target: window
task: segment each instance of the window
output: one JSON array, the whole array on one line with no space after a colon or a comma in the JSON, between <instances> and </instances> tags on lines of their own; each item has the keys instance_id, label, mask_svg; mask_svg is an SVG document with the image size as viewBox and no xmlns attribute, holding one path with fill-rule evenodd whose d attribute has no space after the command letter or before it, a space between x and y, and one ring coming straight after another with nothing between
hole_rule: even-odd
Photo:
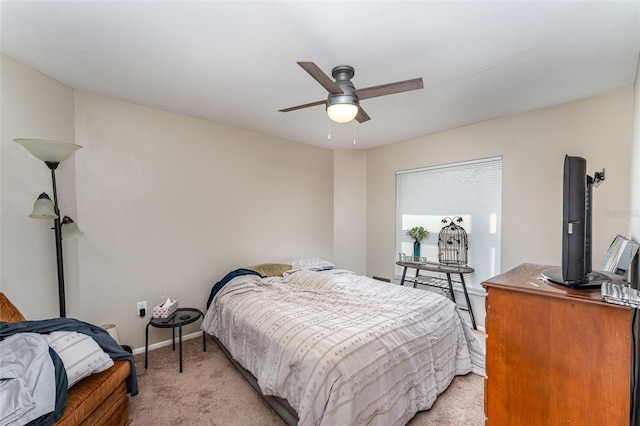
<instances>
[{"instance_id":1,"label":"window","mask_svg":"<svg viewBox=\"0 0 640 426\"><path fill-rule=\"evenodd\" d=\"M468 288L481 290L481 282L499 273L500 269L502 163L502 157L482 159L396 172L396 245L397 253L413 254L413 240L405 234L407 230L415 226L422 226L430 232L421 243L421 256L426 256L428 261L438 262L438 235L443 225L440 221L446 217L452 218L458 216L464 220L458 224L463 227L468 235L468 266L475 268L475 273L464 276ZM401 275L401 268L396 267L396 277Z\"/></svg>"}]
</instances>

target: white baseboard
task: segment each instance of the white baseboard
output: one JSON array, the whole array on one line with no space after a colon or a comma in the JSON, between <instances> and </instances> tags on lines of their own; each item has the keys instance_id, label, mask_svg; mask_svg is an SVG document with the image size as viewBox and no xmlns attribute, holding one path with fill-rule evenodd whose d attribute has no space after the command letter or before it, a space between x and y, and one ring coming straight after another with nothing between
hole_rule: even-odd
<instances>
[{"instance_id":1,"label":"white baseboard","mask_svg":"<svg viewBox=\"0 0 640 426\"><path fill-rule=\"evenodd\" d=\"M152 350L171 345L172 343L172 338L167 340L163 341L152 344L151 343L147 349ZM192 339L199 337L202 337L202 331L198 331L193 333L187 334L182 336L182 340L184 341ZM145 352L145 348L143 347L133 349L133 353L134 355ZM177 337L176 342L177 344Z\"/></svg>"}]
</instances>

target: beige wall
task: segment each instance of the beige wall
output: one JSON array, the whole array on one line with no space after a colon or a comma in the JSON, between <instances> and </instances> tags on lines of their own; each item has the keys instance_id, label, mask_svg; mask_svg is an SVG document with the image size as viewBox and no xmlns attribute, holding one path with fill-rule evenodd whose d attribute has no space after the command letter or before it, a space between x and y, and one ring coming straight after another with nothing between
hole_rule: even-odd
<instances>
[{"instance_id":1,"label":"beige wall","mask_svg":"<svg viewBox=\"0 0 640 426\"><path fill-rule=\"evenodd\" d=\"M2 148L0 152L0 255L0 288L32 319L58 315L53 235L47 222L27 218L37 194L51 189L50 174L44 165L11 140L16 137L40 137L78 142L85 146L59 168L58 183L62 212L76 218L85 235L81 240L64 242L68 314L96 324L117 323L122 340L139 348L143 344L145 319L135 317L135 301L147 300L150 309L165 293L180 300L180 305L204 308L204 300L213 282L232 269L254 263L309 256L325 258L357 273L391 277L395 258L395 171L502 154L504 159L502 229L502 271L524 262L559 264L562 157L567 153L586 157L589 173L606 166L606 181L595 192L595 260L600 258L615 233L639 235L637 214L638 197L630 205L631 181L632 143L636 147L634 185L638 186L638 133L632 134L633 122L638 123L638 86L529 113L497 119L366 151L330 151L73 90L2 55ZM153 330L152 342L168 338L161 331ZM481 312L483 301L475 300Z\"/></svg>"},{"instance_id":2,"label":"beige wall","mask_svg":"<svg viewBox=\"0 0 640 426\"><path fill-rule=\"evenodd\" d=\"M212 123L85 93L78 92L76 98L77 141L85 146L85 154L77 159L78 212L86 237L79 241L83 310L84 317L92 316L92 306L103 306L98 322L123 322L132 328L125 332L124 340L140 344L146 319L135 318L135 301L147 300L152 306L165 294L178 299L181 306L197 307L203 310L211 285L232 269L262 262L279 262L296 257L332 257L333 197L332 151L260 135ZM162 331L152 330L152 340L168 338Z\"/></svg>"},{"instance_id":3,"label":"beige wall","mask_svg":"<svg viewBox=\"0 0 640 426\"><path fill-rule=\"evenodd\" d=\"M581 156L587 159L589 174L606 166L606 181L595 190L594 231L594 259L597 264L615 235L629 233L628 217L631 164L632 118L633 93L630 87L608 94L518 115L505 117L370 150L367 163L367 275L393 276L395 255L395 171L493 156L503 156L502 232L501 270L505 271L524 262L559 265L561 255L562 181L563 160L565 154ZM484 303L476 300L481 310Z\"/></svg>"},{"instance_id":4,"label":"beige wall","mask_svg":"<svg viewBox=\"0 0 640 426\"><path fill-rule=\"evenodd\" d=\"M85 237L64 244L67 285L67 315L97 324L116 323L122 341L139 348L144 344L144 327L150 317L138 318L135 311L136 301L147 300L150 309L164 294L179 299L179 305L203 309L212 284L232 269L262 262L280 262L296 257L322 257L333 261L333 151L236 129L200 120L82 92L74 93L71 89L3 56L2 93L2 268L1 287L30 319L58 316L53 235L50 221L35 221L27 217L39 192L52 187L47 167L10 139L27 136L68 140L84 146L75 155L75 162L63 162L61 173L71 174L58 182L59 193L77 195L77 204L60 201L64 214L70 206ZM151 343L169 338L165 330L151 329ZM195 323L187 332L197 331Z\"/></svg>"},{"instance_id":5,"label":"beige wall","mask_svg":"<svg viewBox=\"0 0 640 426\"><path fill-rule=\"evenodd\" d=\"M367 206L366 200L367 188L366 150L353 150L349 151L335 150L334 155L334 228L333 232L334 258L339 261L339 267L353 271L361 275L366 275L366 234L367 224L366 220Z\"/></svg>"}]
</instances>

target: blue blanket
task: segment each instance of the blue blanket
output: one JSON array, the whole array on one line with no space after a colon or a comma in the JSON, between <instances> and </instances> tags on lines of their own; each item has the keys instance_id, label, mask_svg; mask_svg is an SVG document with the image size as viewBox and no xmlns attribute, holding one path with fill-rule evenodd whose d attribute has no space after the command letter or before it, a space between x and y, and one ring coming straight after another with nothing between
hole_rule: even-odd
<instances>
[{"instance_id":1,"label":"blue blanket","mask_svg":"<svg viewBox=\"0 0 640 426\"><path fill-rule=\"evenodd\" d=\"M126 360L130 362L131 369L131 373L127 380L127 388L129 393L133 396L137 395L138 391L135 365L135 361L133 355L126 351L109 335L107 331L98 326L70 318L56 318L44 320L15 322L13 323L0 322L0 340L17 333L35 333L46 334L55 331L73 331L85 334L93 338L102 349L114 360Z\"/></svg>"},{"instance_id":2,"label":"blue blanket","mask_svg":"<svg viewBox=\"0 0 640 426\"><path fill-rule=\"evenodd\" d=\"M206 305L207 309L208 309L215 295L231 280L239 276L246 275L257 275L261 277L263 276L255 271L241 268L230 272L213 286L209 297Z\"/></svg>"}]
</instances>

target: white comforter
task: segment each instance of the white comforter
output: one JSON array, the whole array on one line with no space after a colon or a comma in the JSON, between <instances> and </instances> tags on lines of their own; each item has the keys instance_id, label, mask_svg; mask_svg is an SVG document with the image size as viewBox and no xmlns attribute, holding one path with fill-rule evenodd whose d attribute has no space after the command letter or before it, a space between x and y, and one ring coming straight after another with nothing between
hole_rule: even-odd
<instances>
[{"instance_id":1,"label":"white comforter","mask_svg":"<svg viewBox=\"0 0 640 426\"><path fill-rule=\"evenodd\" d=\"M418 411L431 408L438 395L446 389L455 376L472 372L484 376L484 356L483 349L464 320L458 308L448 299L434 293L377 281L340 270L317 272L302 270L282 277L262 278L254 275L235 277L216 295L202 323L202 329L218 338L236 360L255 376L264 394L278 396L287 400L299 415L299 425L405 425Z\"/></svg>"}]
</instances>

